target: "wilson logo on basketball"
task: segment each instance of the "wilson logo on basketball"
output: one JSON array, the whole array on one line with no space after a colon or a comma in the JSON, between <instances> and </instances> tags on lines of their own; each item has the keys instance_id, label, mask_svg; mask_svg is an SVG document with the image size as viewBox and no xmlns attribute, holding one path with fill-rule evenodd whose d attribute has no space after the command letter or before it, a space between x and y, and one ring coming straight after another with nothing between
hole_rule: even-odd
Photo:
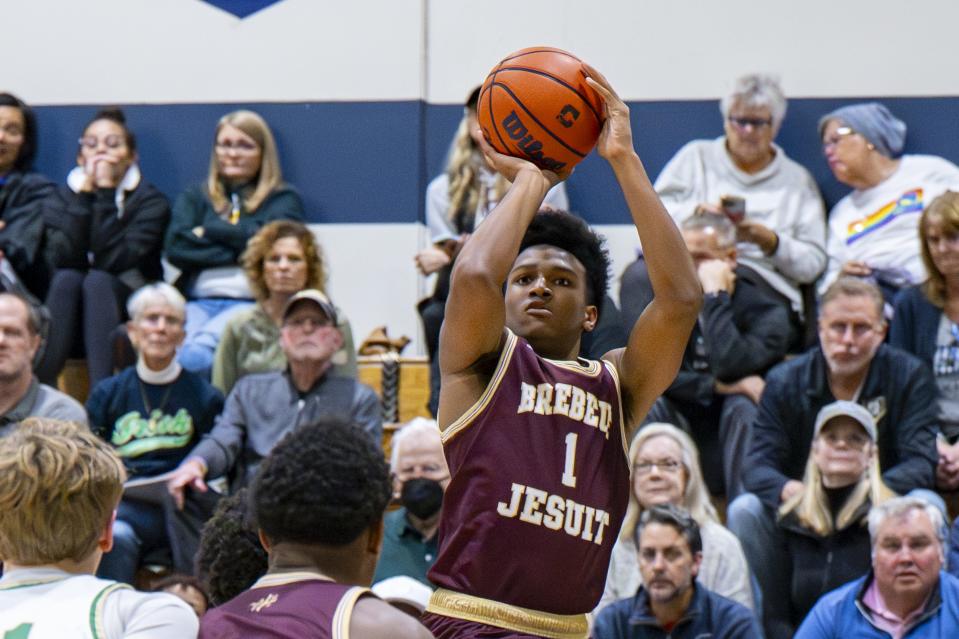
<instances>
[{"instance_id":1,"label":"wilson logo on basketball","mask_svg":"<svg viewBox=\"0 0 959 639\"><path fill-rule=\"evenodd\" d=\"M544 155L542 143L534 138L529 132L528 128L524 124L514 109L500 122L508 136L515 141L519 149L531 160L542 168L553 171L558 171L567 164Z\"/></svg>"},{"instance_id":2,"label":"wilson logo on basketball","mask_svg":"<svg viewBox=\"0 0 959 639\"><path fill-rule=\"evenodd\" d=\"M572 127L575 122L580 116L580 112L571 105L567 104L562 109L559 114L557 114L556 118L562 126L568 128Z\"/></svg>"}]
</instances>

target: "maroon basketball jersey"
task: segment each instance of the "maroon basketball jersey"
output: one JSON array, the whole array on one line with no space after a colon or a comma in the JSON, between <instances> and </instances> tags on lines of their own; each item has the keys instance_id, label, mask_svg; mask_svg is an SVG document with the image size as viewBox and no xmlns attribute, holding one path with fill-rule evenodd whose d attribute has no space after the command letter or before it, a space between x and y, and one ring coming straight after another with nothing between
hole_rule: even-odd
<instances>
[{"instance_id":1,"label":"maroon basketball jersey","mask_svg":"<svg viewBox=\"0 0 959 639\"><path fill-rule=\"evenodd\" d=\"M351 615L356 601L363 595L374 596L368 589L336 583L317 573L307 572L267 574L250 588L226 603L207 612L201 620L199 638L204 639L222 639L242 637L255 637L265 639L290 639L307 637L319 639L348 638Z\"/></svg>"},{"instance_id":2,"label":"maroon basketball jersey","mask_svg":"<svg viewBox=\"0 0 959 639\"><path fill-rule=\"evenodd\" d=\"M490 383L477 403L444 431L443 443L452 478L445 496L440 529L440 551L428 578L446 589L563 616L591 612L603 592L611 552L626 509L630 487L619 383L615 368L606 361L559 362L540 358L526 341L510 332Z\"/></svg>"}]
</instances>

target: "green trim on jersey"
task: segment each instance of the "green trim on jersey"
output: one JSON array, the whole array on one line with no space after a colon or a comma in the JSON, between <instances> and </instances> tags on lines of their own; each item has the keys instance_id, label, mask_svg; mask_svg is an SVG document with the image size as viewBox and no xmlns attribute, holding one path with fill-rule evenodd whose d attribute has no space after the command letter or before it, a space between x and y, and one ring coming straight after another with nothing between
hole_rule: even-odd
<instances>
[{"instance_id":1,"label":"green trim on jersey","mask_svg":"<svg viewBox=\"0 0 959 639\"><path fill-rule=\"evenodd\" d=\"M89 620L91 633L94 639L108 639L104 629L103 616L103 609L105 605L107 596L113 592L123 589L132 589L132 587L123 583L115 583L108 586L99 592L94 599L91 605Z\"/></svg>"}]
</instances>

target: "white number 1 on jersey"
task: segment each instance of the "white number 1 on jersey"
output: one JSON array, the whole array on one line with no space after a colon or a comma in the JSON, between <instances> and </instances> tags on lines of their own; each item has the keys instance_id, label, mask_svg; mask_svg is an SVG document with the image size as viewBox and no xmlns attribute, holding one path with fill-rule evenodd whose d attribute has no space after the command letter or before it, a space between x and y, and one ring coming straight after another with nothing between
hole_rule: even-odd
<instances>
[{"instance_id":1,"label":"white number 1 on jersey","mask_svg":"<svg viewBox=\"0 0 959 639\"><path fill-rule=\"evenodd\" d=\"M574 473L575 453L578 436L576 433L568 433L565 439L566 449L564 470L562 478L562 484L569 487L576 488L576 478Z\"/></svg>"}]
</instances>

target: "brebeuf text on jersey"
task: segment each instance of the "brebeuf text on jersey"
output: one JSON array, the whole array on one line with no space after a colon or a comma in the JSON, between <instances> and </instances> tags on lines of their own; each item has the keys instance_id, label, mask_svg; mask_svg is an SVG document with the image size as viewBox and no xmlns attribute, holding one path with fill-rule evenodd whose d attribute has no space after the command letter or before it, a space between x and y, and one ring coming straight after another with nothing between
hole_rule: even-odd
<instances>
[{"instance_id":1,"label":"brebeuf text on jersey","mask_svg":"<svg viewBox=\"0 0 959 639\"><path fill-rule=\"evenodd\" d=\"M517 412L518 414L531 412L542 415L563 415L597 429L604 434L608 441L612 421L612 408L611 403L598 399L595 395L576 386L564 383L540 383L535 386L521 381L521 396Z\"/></svg>"}]
</instances>

